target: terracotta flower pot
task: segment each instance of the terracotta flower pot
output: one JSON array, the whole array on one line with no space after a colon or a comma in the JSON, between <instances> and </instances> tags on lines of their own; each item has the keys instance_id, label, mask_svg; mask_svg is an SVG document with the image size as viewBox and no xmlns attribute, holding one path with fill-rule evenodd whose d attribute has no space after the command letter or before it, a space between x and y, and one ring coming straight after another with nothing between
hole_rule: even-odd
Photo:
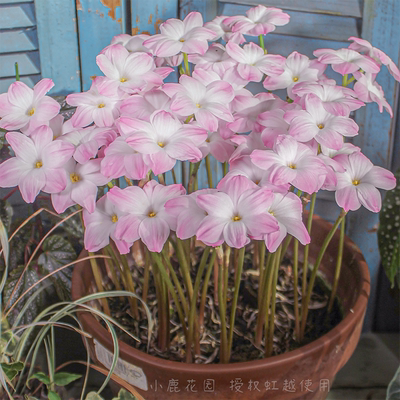
<instances>
[{"instance_id":1,"label":"terracotta flower pot","mask_svg":"<svg viewBox=\"0 0 400 400\"><path fill-rule=\"evenodd\" d=\"M370 288L369 273L367 265L360 251L352 241L346 237L344 245L343 264L338 290L344 313L344 319L332 330L313 342L288 353L260 360L236 363L204 365L183 363L161 359L144 353L120 341L119 361L115 373L136 387L146 400L159 399L267 399L325 399L335 376L352 355L360 336ZM113 346L111 337L105 328L89 313L81 313L79 317L84 329L93 336L94 340L90 340L90 353L95 361L109 368ZM80 262L75 267L72 280L72 298L77 299L86 295L93 278L89 262ZM310 248L310 262L314 262L322 242L332 225L316 216L313 225L313 242ZM325 275L328 282L332 282L334 273L339 232L337 233L328 249L320 269Z\"/></svg>"}]
</instances>

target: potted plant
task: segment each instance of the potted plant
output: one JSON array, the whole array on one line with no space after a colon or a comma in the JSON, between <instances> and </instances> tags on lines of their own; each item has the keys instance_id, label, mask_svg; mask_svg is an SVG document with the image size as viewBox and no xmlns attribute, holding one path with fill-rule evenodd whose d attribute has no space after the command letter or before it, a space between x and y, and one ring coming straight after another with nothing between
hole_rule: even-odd
<instances>
[{"instance_id":1,"label":"potted plant","mask_svg":"<svg viewBox=\"0 0 400 400\"><path fill-rule=\"evenodd\" d=\"M102 260L91 257L89 262L75 265L72 290L74 300L93 291L124 288L143 299L102 299L103 313L124 319L137 332L138 342L120 343L118 363L113 355L115 343L106 328L90 314L80 313L80 322L93 337L89 347L93 358L136 387L146 399L171 398L286 398L325 399L333 378L352 353L359 339L369 291L369 271L359 250L345 234L345 215L363 206L374 212L380 211L380 189L392 189L396 180L391 172L373 165L358 148L343 139L357 135L359 128L349 115L370 101L393 114L375 78L383 63L398 81L400 72L390 58L367 42L353 37L349 48L315 50L315 60L293 51L287 58L268 53L263 38L277 26L289 23L289 16L278 9L259 6L249 10L247 16L219 17L204 25L200 13L192 12L183 21L171 19L160 25L160 35L119 35L97 56L97 64L105 75L94 78L90 91L68 95L67 102L77 110L65 123L58 114L59 108L46 94L53 84L45 78L32 89L19 82L12 83L7 94L0 95L0 126L8 131L5 138L17 155L0 165L0 187L18 186L26 202L33 202L40 191L50 194L54 208L59 213L76 204L83 209L85 247L90 256L102 252ZM340 210L333 225L313 215L318 191L333 191ZM329 64L342 80L341 86L324 74ZM179 73L179 82L164 83L166 77ZM155 316L155 329L143 309ZM286 89L282 98L271 91Z\"/></svg>"}]
</instances>

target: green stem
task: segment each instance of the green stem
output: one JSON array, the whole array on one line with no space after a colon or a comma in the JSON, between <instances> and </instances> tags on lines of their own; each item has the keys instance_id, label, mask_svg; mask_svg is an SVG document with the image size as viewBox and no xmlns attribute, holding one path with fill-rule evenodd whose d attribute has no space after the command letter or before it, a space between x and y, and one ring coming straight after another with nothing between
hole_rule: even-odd
<instances>
[{"instance_id":1,"label":"green stem","mask_svg":"<svg viewBox=\"0 0 400 400\"><path fill-rule=\"evenodd\" d=\"M333 305L336 294L341 271L343 252L345 232L345 218L343 218L343 219L340 226L340 235L338 252L336 265L333 284L331 295L328 307L328 312L329 314L332 310Z\"/></svg>"},{"instance_id":2,"label":"green stem","mask_svg":"<svg viewBox=\"0 0 400 400\"><path fill-rule=\"evenodd\" d=\"M296 340L299 341L300 329L299 312L298 291L298 255L299 243L297 239L295 239L294 244L294 256L293 269L294 291L294 304L295 324L295 328Z\"/></svg>"},{"instance_id":3,"label":"green stem","mask_svg":"<svg viewBox=\"0 0 400 400\"><path fill-rule=\"evenodd\" d=\"M317 273L319 267L326 250L338 227L341 222L345 216L346 212L342 210L334 224L332 228L326 237L321 247L317 258L312 271L308 288L306 296L303 302L304 306L302 309L302 318L301 325L300 340L304 340L304 336L308 312L308 308L312 293L313 288Z\"/></svg>"},{"instance_id":4,"label":"green stem","mask_svg":"<svg viewBox=\"0 0 400 400\"><path fill-rule=\"evenodd\" d=\"M267 54L267 52L265 48L264 37L265 36L261 34L257 37L259 38L259 43L261 48L263 49L265 54Z\"/></svg>"},{"instance_id":5,"label":"green stem","mask_svg":"<svg viewBox=\"0 0 400 400\"><path fill-rule=\"evenodd\" d=\"M182 325L183 331L186 338L187 338L187 331L186 324L183 311L179 301L173 285L163 264L159 253L152 252L151 254L153 259L156 264L164 282L166 283L168 289L171 294L173 299L176 306L177 312Z\"/></svg>"},{"instance_id":6,"label":"green stem","mask_svg":"<svg viewBox=\"0 0 400 400\"><path fill-rule=\"evenodd\" d=\"M208 154L205 158L205 162L206 166L207 176L208 180L209 188L213 188L213 180L211 166L209 155Z\"/></svg>"},{"instance_id":7,"label":"green stem","mask_svg":"<svg viewBox=\"0 0 400 400\"><path fill-rule=\"evenodd\" d=\"M262 241L260 241L259 246L259 261L258 265L259 275L259 288L260 288L261 283L263 280L263 276L265 260L266 248L265 243ZM258 304L260 307L260 294L261 296L260 290L259 290L258 295Z\"/></svg>"},{"instance_id":8,"label":"green stem","mask_svg":"<svg viewBox=\"0 0 400 400\"><path fill-rule=\"evenodd\" d=\"M233 338L235 321L236 311L239 296L239 292L242 274L243 268L245 251L245 247L242 247L239 251L238 259L238 263L236 273L234 288L234 292L231 310L229 327L228 348L228 361L229 361L232 349Z\"/></svg>"},{"instance_id":9,"label":"green stem","mask_svg":"<svg viewBox=\"0 0 400 400\"><path fill-rule=\"evenodd\" d=\"M15 71L16 81L20 81L20 76L18 62L15 62Z\"/></svg>"},{"instance_id":10,"label":"green stem","mask_svg":"<svg viewBox=\"0 0 400 400\"><path fill-rule=\"evenodd\" d=\"M196 304L202 276L204 271L211 248L207 246L204 251L202 256L196 277L190 304L190 309L188 323L189 330L188 335L187 345L186 352L186 358L187 362L191 362L192 358L191 347L192 347L194 331L194 324L196 312ZM213 255L216 254L214 250Z\"/></svg>"},{"instance_id":11,"label":"green stem","mask_svg":"<svg viewBox=\"0 0 400 400\"><path fill-rule=\"evenodd\" d=\"M276 250L277 256L275 258L275 265L273 265L274 270L273 271L272 289L271 298L271 308L270 319L267 327L266 323L266 332L268 330L268 334L265 339L266 343L266 357L272 356L273 346L273 340L275 323L276 301L276 289L278 280L280 263L281 253L281 246Z\"/></svg>"},{"instance_id":12,"label":"green stem","mask_svg":"<svg viewBox=\"0 0 400 400\"><path fill-rule=\"evenodd\" d=\"M192 162L190 165L190 171L188 187L188 193L192 193L194 189L194 185L201 162L201 161L198 162L194 164Z\"/></svg>"},{"instance_id":13,"label":"green stem","mask_svg":"<svg viewBox=\"0 0 400 400\"><path fill-rule=\"evenodd\" d=\"M293 236L289 235L288 234L284 242L283 243L281 254L281 258L280 262L282 263L284 257L290 244L292 239L293 239Z\"/></svg>"},{"instance_id":14,"label":"green stem","mask_svg":"<svg viewBox=\"0 0 400 400\"><path fill-rule=\"evenodd\" d=\"M212 255L213 262L210 262L207 269L203 284L202 292L199 309L199 314L200 326L201 328L204 324L204 315L206 299L208 287L212 271L213 271L213 267L215 264L216 255L216 251L214 251Z\"/></svg>"},{"instance_id":15,"label":"green stem","mask_svg":"<svg viewBox=\"0 0 400 400\"><path fill-rule=\"evenodd\" d=\"M181 161L181 182L182 186L187 187L186 184L186 166L184 161Z\"/></svg>"},{"instance_id":16,"label":"green stem","mask_svg":"<svg viewBox=\"0 0 400 400\"><path fill-rule=\"evenodd\" d=\"M226 315L226 303L224 302L223 295L222 285L223 277L223 262L219 263L218 284L218 299L220 314L221 325L220 344L220 363L228 363L227 344L227 338Z\"/></svg>"},{"instance_id":17,"label":"green stem","mask_svg":"<svg viewBox=\"0 0 400 400\"><path fill-rule=\"evenodd\" d=\"M345 74L342 79L342 85L343 87L347 87L348 83L348 74Z\"/></svg>"},{"instance_id":18,"label":"green stem","mask_svg":"<svg viewBox=\"0 0 400 400\"><path fill-rule=\"evenodd\" d=\"M190 70L188 59L188 57L187 53L183 53L183 57L185 69L186 70L185 73L190 76L191 75Z\"/></svg>"},{"instance_id":19,"label":"green stem","mask_svg":"<svg viewBox=\"0 0 400 400\"><path fill-rule=\"evenodd\" d=\"M308 273L308 266L309 248L309 244L307 244L304 249L303 273L302 282L302 295L303 299L306 294L307 277ZM307 222L307 230L311 238L311 233L313 217L315 208L316 198L316 193L313 193L311 198L310 209Z\"/></svg>"},{"instance_id":20,"label":"green stem","mask_svg":"<svg viewBox=\"0 0 400 400\"><path fill-rule=\"evenodd\" d=\"M159 174L158 176L158 180L160 184L165 185L165 180L163 174Z\"/></svg>"},{"instance_id":21,"label":"green stem","mask_svg":"<svg viewBox=\"0 0 400 400\"><path fill-rule=\"evenodd\" d=\"M91 266L96 285L98 292L104 292L104 288L102 282L102 278L100 269L95 258L91 258L90 261ZM103 308L104 313L110 316L111 316L110 310L108 305L107 298L102 298L101 301ZM95 254L91 252L89 252L89 256L95 256Z\"/></svg>"},{"instance_id":22,"label":"green stem","mask_svg":"<svg viewBox=\"0 0 400 400\"><path fill-rule=\"evenodd\" d=\"M225 177L228 172L229 168L229 166L228 162L225 162L222 164L223 168L223 176Z\"/></svg>"},{"instance_id":23,"label":"green stem","mask_svg":"<svg viewBox=\"0 0 400 400\"><path fill-rule=\"evenodd\" d=\"M177 182L176 174L174 168L172 168L171 171L172 176L174 184L178 183Z\"/></svg>"}]
</instances>

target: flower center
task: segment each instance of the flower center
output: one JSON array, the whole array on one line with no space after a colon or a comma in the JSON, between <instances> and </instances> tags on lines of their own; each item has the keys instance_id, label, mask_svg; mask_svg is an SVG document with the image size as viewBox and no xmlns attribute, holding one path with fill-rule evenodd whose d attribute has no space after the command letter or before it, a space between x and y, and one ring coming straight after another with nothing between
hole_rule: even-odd
<instances>
[{"instance_id":1,"label":"flower center","mask_svg":"<svg viewBox=\"0 0 400 400\"><path fill-rule=\"evenodd\" d=\"M159 147L163 148L165 145L165 143L161 142L159 142L157 143Z\"/></svg>"},{"instance_id":2,"label":"flower center","mask_svg":"<svg viewBox=\"0 0 400 400\"><path fill-rule=\"evenodd\" d=\"M41 168L43 165L42 161L37 161L35 164L35 168Z\"/></svg>"},{"instance_id":3,"label":"flower center","mask_svg":"<svg viewBox=\"0 0 400 400\"><path fill-rule=\"evenodd\" d=\"M205 142L210 143L210 139L206 139Z\"/></svg>"},{"instance_id":4,"label":"flower center","mask_svg":"<svg viewBox=\"0 0 400 400\"><path fill-rule=\"evenodd\" d=\"M152 218L156 216L156 213L152 211L148 213L148 217Z\"/></svg>"},{"instance_id":5,"label":"flower center","mask_svg":"<svg viewBox=\"0 0 400 400\"><path fill-rule=\"evenodd\" d=\"M295 76L292 78L293 82L298 82L299 78L298 76Z\"/></svg>"},{"instance_id":6,"label":"flower center","mask_svg":"<svg viewBox=\"0 0 400 400\"><path fill-rule=\"evenodd\" d=\"M201 108L202 107L200 103L196 103L196 106L197 108Z\"/></svg>"},{"instance_id":7,"label":"flower center","mask_svg":"<svg viewBox=\"0 0 400 400\"><path fill-rule=\"evenodd\" d=\"M324 128L324 124L321 123L317 125L319 129L323 129Z\"/></svg>"},{"instance_id":8,"label":"flower center","mask_svg":"<svg viewBox=\"0 0 400 400\"><path fill-rule=\"evenodd\" d=\"M296 169L296 167L297 169L296 164L291 163L287 165L289 166L288 167L292 169Z\"/></svg>"},{"instance_id":9,"label":"flower center","mask_svg":"<svg viewBox=\"0 0 400 400\"><path fill-rule=\"evenodd\" d=\"M72 173L70 175L70 179L72 183L76 183L80 181L81 179L81 178L78 174Z\"/></svg>"},{"instance_id":10,"label":"flower center","mask_svg":"<svg viewBox=\"0 0 400 400\"><path fill-rule=\"evenodd\" d=\"M99 105L98 103L98 108L104 108L105 106L105 104L104 103L100 103Z\"/></svg>"},{"instance_id":11,"label":"flower center","mask_svg":"<svg viewBox=\"0 0 400 400\"><path fill-rule=\"evenodd\" d=\"M112 214L111 220L114 224L115 223L118 221L118 218L116 214L114 214L113 216Z\"/></svg>"},{"instance_id":12,"label":"flower center","mask_svg":"<svg viewBox=\"0 0 400 400\"><path fill-rule=\"evenodd\" d=\"M358 186L361 182L360 180L356 179L352 181L352 183L354 186Z\"/></svg>"},{"instance_id":13,"label":"flower center","mask_svg":"<svg viewBox=\"0 0 400 400\"><path fill-rule=\"evenodd\" d=\"M35 113L35 109L33 108L32 108L28 111L28 115L31 116Z\"/></svg>"},{"instance_id":14,"label":"flower center","mask_svg":"<svg viewBox=\"0 0 400 400\"><path fill-rule=\"evenodd\" d=\"M127 78L123 77L120 79L120 83L121 82L123 83L127 81Z\"/></svg>"},{"instance_id":15,"label":"flower center","mask_svg":"<svg viewBox=\"0 0 400 400\"><path fill-rule=\"evenodd\" d=\"M242 220L240 219L242 218L238 215L235 216L231 219L235 222Z\"/></svg>"},{"instance_id":16,"label":"flower center","mask_svg":"<svg viewBox=\"0 0 400 400\"><path fill-rule=\"evenodd\" d=\"M179 41L183 43L184 41L185 43L185 39L183 38L182 37Z\"/></svg>"},{"instance_id":17,"label":"flower center","mask_svg":"<svg viewBox=\"0 0 400 400\"><path fill-rule=\"evenodd\" d=\"M272 211L269 211L269 214L273 216L276 214Z\"/></svg>"}]
</instances>

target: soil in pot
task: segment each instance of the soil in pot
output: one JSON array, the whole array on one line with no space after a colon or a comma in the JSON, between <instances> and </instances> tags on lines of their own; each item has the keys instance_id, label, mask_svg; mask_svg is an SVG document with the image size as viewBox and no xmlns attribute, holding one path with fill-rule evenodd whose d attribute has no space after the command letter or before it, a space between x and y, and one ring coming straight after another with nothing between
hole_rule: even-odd
<instances>
[{"instance_id":1,"label":"soil in pot","mask_svg":"<svg viewBox=\"0 0 400 400\"><path fill-rule=\"evenodd\" d=\"M163 352L158 348L156 335L157 329L157 301L152 278L146 304L149 308L155 324L153 330L150 343L148 343L148 322L144 311L140 321L130 315L130 308L127 300L115 297L108 300L113 317L141 341L135 341L127 334L117 329L119 339L143 352L172 361L186 361L185 341L178 315L174 309L170 309L171 345L168 351ZM257 301L258 279L257 272L253 268L252 260L249 255L245 260L239 299L237 309L231 362L251 361L264 358L264 343L259 348L254 341L254 333L258 314ZM277 297L273 351L273 355L282 354L297 348L301 345L295 339L295 322L293 304L294 293L292 267L290 259L285 258L280 267L277 290ZM310 310L304 338L301 346L311 342L328 332L340 322L343 316L338 300L335 300L332 310L328 315L327 306L330 296L330 290L322 276L318 276L310 303ZM219 352L220 322L218 314L218 301L214 295L214 287L211 279L208 289L200 340L200 354L196 356L195 362L200 364L219 363ZM137 294L141 297L143 286L143 268L138 266L132 259L131 265L134 281L139 283L137 287ZM301 301L302 268L300 263L299 268L299 298ZM106 279L104 283L107 290L115 289L111 281ZM229 276L229 287L233 288L234 273L232 270ZM197 252L197 260L201 258L202 247L198 247ZM228 313L230 312L231 300L228 293Z\"/></svg>"}]
</instances>

